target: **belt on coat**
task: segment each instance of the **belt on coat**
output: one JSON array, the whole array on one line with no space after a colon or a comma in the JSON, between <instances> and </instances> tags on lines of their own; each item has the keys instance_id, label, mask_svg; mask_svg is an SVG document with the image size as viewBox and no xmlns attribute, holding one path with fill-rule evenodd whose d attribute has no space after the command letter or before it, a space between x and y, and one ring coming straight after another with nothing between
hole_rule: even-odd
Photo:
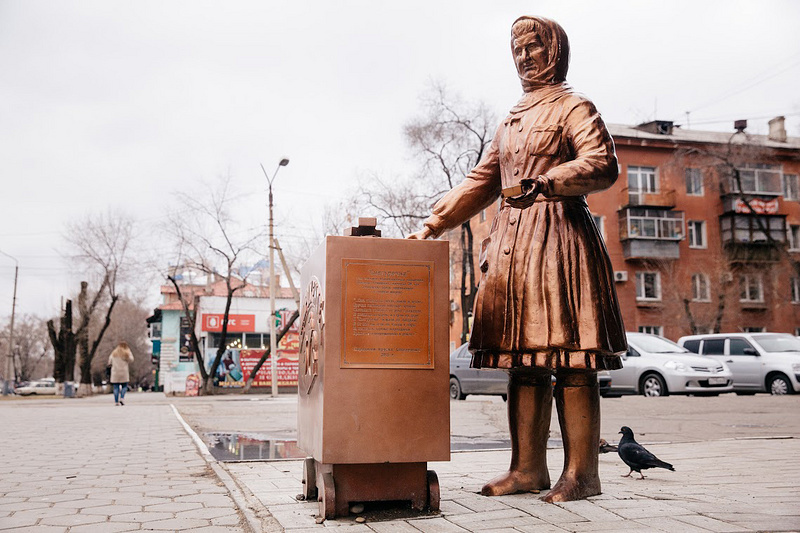
<instances>
[{"instance_id":1,"label":"belt on coat","mask_svg":"<svg viewBox=\"0 0 800 533\"><path fill-rule=\"evenodd\" d=\"M579 203L585 206L588 206L585 195L575 196L556 196L546 197L540 194L534 199L534 203L543 202L556 202ZM518 185L503 189L502 188L501 195L505 199L522 194L522 187ZM504 201L503 206L508 205Z\"/></svg>"}]
</instances>

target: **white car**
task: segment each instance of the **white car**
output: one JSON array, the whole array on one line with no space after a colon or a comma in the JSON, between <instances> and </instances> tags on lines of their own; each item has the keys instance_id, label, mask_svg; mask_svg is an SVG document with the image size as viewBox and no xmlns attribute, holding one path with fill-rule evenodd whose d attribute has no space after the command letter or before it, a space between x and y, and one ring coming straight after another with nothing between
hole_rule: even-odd
<instances>
[{"instance_id":1,"label":"white car","mask_svg":"<svg viewBox=\"0 0 800 533\"><path fill-rule=\"evenodd\" d=\"M639 394L651 397L666 396L671 394L715 395L733 391L733 376L724 363L701 357L662 337L656 335L640 333L626 333L629 347L627 352L623 357L623 368L610 372L612 379L610 387L606 395Z\"/></svg>"},{"instance_id":2,"label":"white car","mask_svg":"<svg viewBox=\"0 0 800 533\"><path fill-rule=\"evenodd\" d=\"M678 343L690 350L710 359L723 362L732 370L734 380L733 387L737 394L754 394L758 392L768 392L774 395L800 393L800 340L788 333L728 333L686 336L679 339Z\"/></svg>"},{"instance_id":3,"label":"white car","mask_svg":"<svg viewBox=\"0 0 800 533\"><path fill-rule=\"evenodd\" d=\"M26 385L16 389L16 393L23 396L30 395L56 395L56 388L54 380L40 380L38 381L33 381Z\"/></svg>"}]
</instances>

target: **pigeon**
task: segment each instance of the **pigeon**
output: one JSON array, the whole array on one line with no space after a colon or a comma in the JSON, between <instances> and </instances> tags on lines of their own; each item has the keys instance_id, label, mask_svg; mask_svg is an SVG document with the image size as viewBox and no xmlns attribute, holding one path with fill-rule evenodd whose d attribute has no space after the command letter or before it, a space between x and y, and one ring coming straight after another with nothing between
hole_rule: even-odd
<instances>
[{"instance_id":1,"label":"pigeon","mask_svg":"<svg viewBox=\"0 0 800 533\"><path fill-rule=\"evenodd\" d=\"M599 442L599 453L607 453L611 452L618 451L618 447L615 445L609 444L606 440L601 438Z\"/></svg>"},{"instance_id":2,"label":"pigeon","mask_svg":"<svg viewBox=\"0 0 800 533\"><path fill-rule=\"evenodd\" d=\"M633 471L637 471L642 476L638 479L646 479L641 471L646 469L658 467L667 469L671 471L675 470L672 465L660 460L642 446L635 441L633 432L628 426L623 426L619 432L623 435L618 444L618 453L620 457L630 468L630 473L621 477L630 477Z\"/></svg>"}]
</instances>

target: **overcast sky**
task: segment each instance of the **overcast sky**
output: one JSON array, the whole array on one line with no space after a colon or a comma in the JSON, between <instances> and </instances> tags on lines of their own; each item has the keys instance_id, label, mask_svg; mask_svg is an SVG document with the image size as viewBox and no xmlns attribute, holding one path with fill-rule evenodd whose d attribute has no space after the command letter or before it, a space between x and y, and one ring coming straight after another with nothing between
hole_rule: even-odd
<instances>
[{"instance_id":1,"label":"overcast sky","mask_svg":"<svg viewBox=\"0 0 800 533\"><path fill-rule=\"evenodd\" d=\"M202 194L201 184L230 172L239 191L248 194L250 216L260 216L268 197L259 162L272 172L282 156L292 161L278 173L274 186L278 237L286 243L312 232L324 203L342 199L358 177L372 171L384 176L409 175L414 167L401 128L419 109L419 97L431 80L439 80L466 99L484 99L502 116L522 94L508 47L510 25L519 15L543 15L559 21L569 34L573 56L567 81L594 100L607 122L633 124L657 118L698 129L732 130L733 119L748 118L751 133L766 133L768 118L785 114L789 135L800 135L800 1L646 1L642 0L503 2L408 0L400 2L352 1L148 1L0 0L0 163L2 170L0 249L20 260L17 312L51 315L58 311L61 296L75 290L80 279L62 259L64 225L87 213L123 207L145 226L164 224L168 213L181 208L176 191ZM0 317L11 313L14 261L0 254Z\"/></svg>"}]
</instances>

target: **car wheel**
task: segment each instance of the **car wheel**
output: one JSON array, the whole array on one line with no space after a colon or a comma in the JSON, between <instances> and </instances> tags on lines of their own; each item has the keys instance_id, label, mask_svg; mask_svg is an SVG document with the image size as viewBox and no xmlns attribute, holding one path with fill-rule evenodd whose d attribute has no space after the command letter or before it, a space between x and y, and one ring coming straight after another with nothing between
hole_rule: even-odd
<instances>
[{"instance_id":1,"label":"car wheel","mask_svg":"<svg viewBox=\"0 0 800 533\"><path fill-rule=\"evenodd\" d=\"M644 376L642 380L640 389L642 394L647 397L659 397L668 395L668 391L665 382L661 376L655 373L651 373Z\"/></svg>"},{"instance_id":2,"label":"car wheel","mask_svg":"<svg viewBox=\"0 0 800 533\"><path fill-rule=\"evenodd\" d=\"M777 374L770 377L767 388L771 395L782 395L791 394L793 390L792 386L787 377L781 374Z\"/></svg>"},{"instance_id":3,"label":"car wheel","mask_svg":"<svg viewBox=\"0 0 800 533\"><path fill-rule=\"evenodd\" d=\"M460 383L457 378L451 376L450 381L450 398L456 400L463 400L466 398L466 394L463 393L461 389Z\"/></svg>"}]
</instances>

